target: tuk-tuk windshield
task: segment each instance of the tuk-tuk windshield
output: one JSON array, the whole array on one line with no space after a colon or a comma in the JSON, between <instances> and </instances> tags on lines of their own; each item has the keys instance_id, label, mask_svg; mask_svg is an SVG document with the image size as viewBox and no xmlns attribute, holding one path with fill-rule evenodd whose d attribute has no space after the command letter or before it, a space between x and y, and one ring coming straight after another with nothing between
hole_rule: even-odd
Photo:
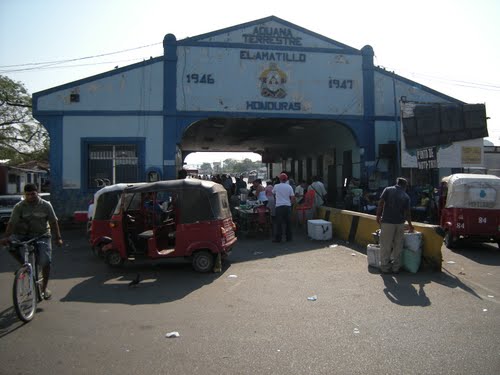
<instances>
[{"instance_id":1,"label":"tuk-tuk windshield","mask_svg":"<svg viewBox=\"0 0 500 375\"><path fill-rule=\"evenodd\" d=\"M104 187L96 192L94 195L94 204L93 219L100 220L109 220L114 212L116 208L123 190L128 186L144 184L145 183L135 183L133 184L119 183L117 184L111 185Z\"/></svg>"},{"instance_id":2,"label":"tuk-tuk windshield","mask_svg":"<svg viewBox=\"0 0 500 375\"><path fill-rule=\"evenodd\" d=\"M448 188L446 204L446 208L472 208L495 209L500 209L500 178L496 176L490 175L460 174L455 174L442 179L446 183Z\"/></svg>"}]
</instances>

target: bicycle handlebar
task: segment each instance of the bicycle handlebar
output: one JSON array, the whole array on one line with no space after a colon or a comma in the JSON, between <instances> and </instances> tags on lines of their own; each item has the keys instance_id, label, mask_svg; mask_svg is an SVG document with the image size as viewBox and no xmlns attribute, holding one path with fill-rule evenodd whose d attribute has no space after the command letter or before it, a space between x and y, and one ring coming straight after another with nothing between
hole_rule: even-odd
<instances>
[{"instance_id":1,"label":"bicycle handlebar","mask_svg":"<svg viewBox=\"0 0 500 375\"><path fill-rule=\"evenodd\" d=\"M42 238L48 237L48 235L46 234L41 235L37 236L25 241L16 240L12 240L10 241L10 245L16 246L20 246L27 245L38 240Z\"/></svg>"}]
</instances>

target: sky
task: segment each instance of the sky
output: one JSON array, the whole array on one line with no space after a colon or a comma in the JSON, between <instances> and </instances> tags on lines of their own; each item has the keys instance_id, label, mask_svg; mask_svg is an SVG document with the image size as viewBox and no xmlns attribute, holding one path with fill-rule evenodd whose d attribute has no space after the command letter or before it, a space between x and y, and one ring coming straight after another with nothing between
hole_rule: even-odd
<instances>
[{"instance_id":1,"label":"sky","mask_svg":"<svg viewBox=\"0 0 500 375\"><path fill-rule=\"evenodd\" d=\"M162 40L170 32L179 40L237 25L273 15L304 28L357 49L370 44L375 52L374 64L467 103L485 103L488 120L489 140L500 142L500 0L423 0L416 2L385 0L333 0L285 1L191 0L177 1L155 0L89 0L76 2L64 0L0 0L0 74L23 83L30 94L60 85L144 60L163 55ZM225 160L225 154L187 158L188 163ZM244 155L227 155L235 159L247 157L257 161L258 155L248 153Z\"/></svg>"}]
</instances>

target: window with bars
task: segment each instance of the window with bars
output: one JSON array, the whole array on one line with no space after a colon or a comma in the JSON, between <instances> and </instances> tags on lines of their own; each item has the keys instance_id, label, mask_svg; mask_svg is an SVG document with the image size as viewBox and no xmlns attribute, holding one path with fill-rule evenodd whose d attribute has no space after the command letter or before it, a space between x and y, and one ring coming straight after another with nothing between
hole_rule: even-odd
<instances>
[{"instance_id":1,"label":"window with bars","mask_svg":"<svg viewBox=\"0 0 500 375\"><path fill-rule=\"evenodd\" d=\"M133 144L88 144L88 181L87 183L89 188L99 188L107 185L119 183L137 182L138 178L138 154L137 145Z\"/></svg>"}]
</instances>

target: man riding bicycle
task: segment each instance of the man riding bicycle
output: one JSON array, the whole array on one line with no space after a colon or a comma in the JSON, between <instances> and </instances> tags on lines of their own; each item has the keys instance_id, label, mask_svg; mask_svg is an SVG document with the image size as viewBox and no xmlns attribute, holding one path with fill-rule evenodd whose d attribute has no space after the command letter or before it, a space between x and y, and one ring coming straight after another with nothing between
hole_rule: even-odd
<instances>
[{"instance_id":1,"label":"man riding bicycle","mask_svg":"<svg viewBox=\"0 0 500 375\"><path fill-rule=\"evenodd\" d=\"M42 288L44 299L51 299L51 293L47 286L50 274L52 246L51 245L51 230L55 235L55 244L60 247L63 244L57 218L50 202L44 200L38 196L38 190L35 184L27 183L24 188L25 199L14 206L12 214L5 231L5 237L0 242L3 246L12 240L25 240L42 235L46 235L37 241L37 259L42 268L43 282Z\"/></svg>"}]
</instances>

